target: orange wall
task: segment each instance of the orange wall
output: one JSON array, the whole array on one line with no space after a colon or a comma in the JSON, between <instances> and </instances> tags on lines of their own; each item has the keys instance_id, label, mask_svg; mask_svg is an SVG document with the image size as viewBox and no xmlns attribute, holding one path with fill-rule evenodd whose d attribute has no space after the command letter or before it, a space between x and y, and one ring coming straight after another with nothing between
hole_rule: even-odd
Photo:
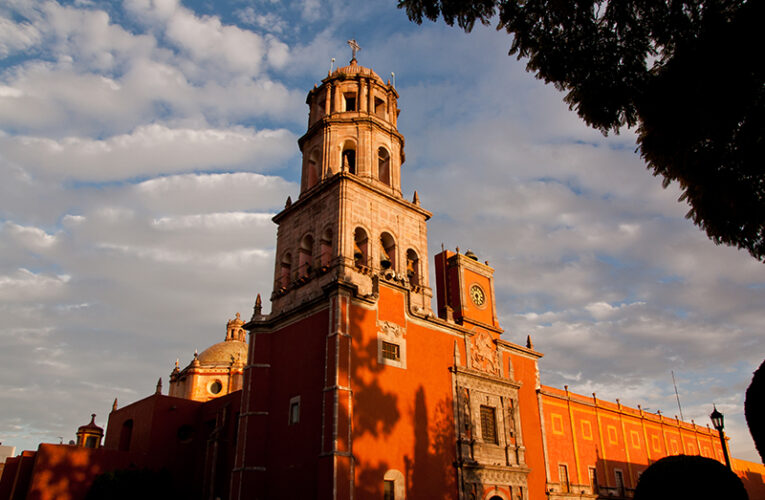
<instances>
[{"instance_id":1,"label":"orange wall","mask_svg":"<svg viewBox=\"0 0 765 500\"><path fill-rule=\"evenodd\" d=\"M665 456L677 454L701 455L723 461L722 449L716 431L692 424L678 421L606 401L590 398L551 387L543 386L540 395L542 406L550 473L550 482L559 483L559 464L567 465L570 484L575 485L589 485L588 467L596 467L599 486L616 487L615 470L622 470L625 488L635 488L639 475L651 463Z\"/></svg>"}]
</instances>

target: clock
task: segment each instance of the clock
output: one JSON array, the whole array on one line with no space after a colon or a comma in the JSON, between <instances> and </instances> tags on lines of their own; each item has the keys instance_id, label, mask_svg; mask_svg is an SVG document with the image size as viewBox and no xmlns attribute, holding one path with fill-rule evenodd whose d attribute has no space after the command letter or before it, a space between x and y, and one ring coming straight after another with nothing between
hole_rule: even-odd
<instances>
[{"instance_id":1,"label":"clock","mask_svg":"<svg viewBox=\"0 0 765 500\"><path fill-rule=\"evenodd\" d=\"M475 284L470 287L469 292L470 297L472 301L475 305L480 306L484 305L486 299L485 294L482 288L479 285Z\"/></svg>"}]
</instances>

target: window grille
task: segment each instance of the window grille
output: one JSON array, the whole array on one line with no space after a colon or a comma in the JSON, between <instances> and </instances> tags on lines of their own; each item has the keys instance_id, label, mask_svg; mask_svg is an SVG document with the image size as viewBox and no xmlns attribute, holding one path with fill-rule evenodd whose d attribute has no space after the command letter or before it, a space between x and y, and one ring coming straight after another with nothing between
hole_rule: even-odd
<instances>
[{"instance_id":1,"label":"window grille","mask_svg":"<svg viewBox=\"0 0 765 500\"><path fill-rule=\"evenodd\" d=\"M398 361L400 360L400 347L398 344L382 341L382 354L383 358Z\"/></svg>"},{"instance_id":2,"label":"window grille","mask_svg":"<svg viewBox=\"0 0 765 500\"><path fill-rule=\"evenodd\" d=\"M496 412L495 408L481 405L480 410L482 439L486 442L497 444L496 421Z\"/></svg>"}]
</instances>

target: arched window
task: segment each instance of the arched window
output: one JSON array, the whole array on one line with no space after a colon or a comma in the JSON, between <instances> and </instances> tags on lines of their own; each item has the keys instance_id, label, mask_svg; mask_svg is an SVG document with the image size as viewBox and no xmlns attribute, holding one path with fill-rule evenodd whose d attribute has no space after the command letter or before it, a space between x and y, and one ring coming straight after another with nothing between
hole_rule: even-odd
<instances>
[{"instance_id":1,"label":"arched window","mask_svg":"<svg viewBox=\"0 0 765 500\"><path fill-rule=\"evenodd\" d=\"M366 231L362 228L359 227L355 229L354 236L354 262L356 266L367 266L368 258L368 239Z\"/></svg>"},{"instance_id":2,"label":"arched window","mask_svg":"<svg viewBox=\"0 0 765 500\"><path fill-rule=\"evenodd\" d=\"M310 154L307 161L306 174L306 190L312 187L319 181L319 153L317 149L314 149Z\"/></svg>"},{"instance_id":3,"label":"arched window","mask_svg":"<svg viewBox=\"0 0 765 500\"><path fill-rule=\"evenodd\" d=\"M312 269L313 259L312 261L314 239L309 233L302 238L299 253L299 262L298 273L299 277L306 277L311 273Z\"/></svg>"},{"instance_id":4,"label":"arched window","mask_svg":"<svg viewBox=\"0 0 765 500\"><path fill-rule=\"evenodd\" d=\"M406 269L407 279L412 286L420 286L419 269L419 261L418 257L416 253L413 249L407 249L406 260L407 258Z\"/></svg>"},{"instance_id":5,"label":"arched window","mask_svg":"<svg viewBox=\"0 0 765 500\"><path fill-rule=\"evenodd\" d=\"M346 141L343 146L342 154L341 159L342 171L346 171L353 174L356 174L356 165L355 158L356 154L355 145L352 141Z\"/></svg>"},{"instance_id":6,"label":"arched window","mask_svg":"<svg viewBox=\"0 0 765 500\"><path fill-rule=\"evenodd\" d=\"M290 274L291 270L292 258L290 253L286 253L283 257L280 266L280 286L282 289L286 289L290 282Z\"/></svg>"},{"instance_id":7,"label":"arched window","mask_svg":"<svg viewBox=\"0 0 765 500\"><path fill-rule=\"evenodd\" d=\"M380 241L381 246L380 265L382 269L396 269L395 255L396 251L395 241L389 233L385 232L381 234Z\"/></svg>"},{"instance_id":8,"label":"arched window","mask_svg":"<svg viewBox=\"0 0 765 500\"><path fill-rule=\"evenodd\" d=\"M322 235L321 242L321 253L320 257L321 263L322 268L328 267L330 264L332 256L332 245L333 233L331 228L326 228Z\"/></svg>"},{"instance_id":9,"label":"arched window","mask_svg":"<svg viewBox=\"0 0 765 500\"><path fill-rule=\"evenodd\" d=\"M378 150L378 176L379 180L389 186L391 185L390 172L390 156L386 149L381 146Z\"/></svg>"},{"instance_id":10,"label":"arched window","mask_svg":"<svg viewBox=\"0 0 765 500\"><path fill-rule=\"evenodd\" d=\"M132 437L133 425L133 419L129 419L123 422L120 433L118 448L119 451L129 451Z\"/></svg>"}]
</instances>

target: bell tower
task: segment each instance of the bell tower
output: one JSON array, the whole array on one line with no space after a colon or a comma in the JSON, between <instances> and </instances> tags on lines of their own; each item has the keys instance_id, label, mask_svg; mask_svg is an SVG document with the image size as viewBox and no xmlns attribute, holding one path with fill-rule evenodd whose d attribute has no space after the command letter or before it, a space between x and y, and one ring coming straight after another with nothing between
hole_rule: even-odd
<instances>
[{"instance_id":1,"label":"bell tower","mask_svg":"<svg viewBox=\"0 0 765 500\"><path fill-rule=\"evenodd\" d=\"M306 102L309 108L308 129L298 142L302 155L301 191L297 201L288 199L284 210L273 218L278 225L272 305L272 316L323 295L323 286L338 281L355 286L360 296L374 296L375 280L383 279L409 289L410 303L414 310L429 312L432 294L427 267L427 221L432 214L421 208L416 193L412 202L403 199L401 187L401 167L405 160L403 136L397 130L398 94L390 82L385 82L372 70L358 64L355 54L359 47L352 44L354 56L348 65L334 70L308 93Z\"/></svg>"}]
</instances>

